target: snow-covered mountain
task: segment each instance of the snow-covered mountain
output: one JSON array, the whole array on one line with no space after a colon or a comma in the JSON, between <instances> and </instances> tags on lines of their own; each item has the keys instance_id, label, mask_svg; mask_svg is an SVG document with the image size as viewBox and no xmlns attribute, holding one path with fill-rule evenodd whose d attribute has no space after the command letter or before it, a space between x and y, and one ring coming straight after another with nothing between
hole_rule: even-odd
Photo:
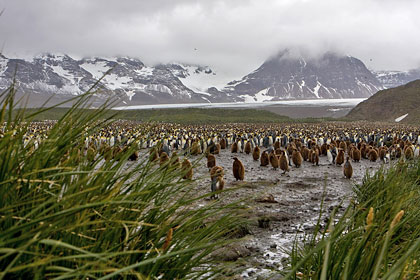
<instances>
[{"instance_id":1,"label":"snow-covered mountain","mask_svg":"<svg viewBox=\"0 0 420 280\"><path fill-rule=\"evenodd\" d=\"M380 81L385 88L394 88L408 83L415 80L420 79L420 69L412 69L414 70L404 71L375 71L374 73L379 81Z\"/></svg>"},{"instance_id":2,"label":"snow-covered mountain","mask_svg":"<svg viewBox=\"0 0 420 280\"><path fill-rule=\"evenodd\" d=\"M101 103L111 96L116 97L119 104L135 105L142 104L173 103L208 102L214 101L209 94L198 93L185 85L181 80L191 76L207 76L214 75L213 71L207 67L184 65L178 64L178 72L174 70L174 65L160 65L153 67L147 66L138 59L124 57L112 58L86 58L78 60L64 54L43 54L30 59L9 59L4 56L0 56L0 89L7 88L15 77L20 92L27 93L31 98L40 101L45 100L53 94L55 99L61 100L79 95L90 89L98 80L102 78L97 87L96 102Z\"/></svg>"},{"instance_id":3,"label":"snow-covered mountain","mask_svg":"<svg viewBox=\"0 0 420 280\"><path fill-rule=\"evenodd\" d=\"M372 95L382 88L381 84L377 79L366 67L362 61L350 56L341 56L331 53L326 53L322 57L315 59L291 56L288 51L284 51L266 61L257 69L240 80L231 82L222 90L231 98L236 101L255 102L280 100L285 99L308 99L331 98L359 98L368 97Z\"/></svg>"},{"instance_id":4,"label":"snow-covered mountain","mask_svg":"<svg viewBox=\"0 0 420 280\"><path fill-rule=\"evenodd\" d=\"M29 96L28 106L40 106L50 97L50 104L62 102L87 91L95 85L94 105L101 104L110 97L114 97L118 106L172 103L191 103L236 102L240 101L251 102L273 101L287 99L355 98L368 97L381 89L402 83L420 77L420 70L405 72L377 72L373 75L358 58L327 53L316 59L290 55L286 50L262 63L258 69L236 81L230 81L222 74L207 66L174 63L148 66L138 59L126 57L105 58L99 57L77 59L65 54L44 54L29 58L7 58L0 54L0 90L7 88L15 77L18 88L18 92Z\"/></svg>"}]
</instances>

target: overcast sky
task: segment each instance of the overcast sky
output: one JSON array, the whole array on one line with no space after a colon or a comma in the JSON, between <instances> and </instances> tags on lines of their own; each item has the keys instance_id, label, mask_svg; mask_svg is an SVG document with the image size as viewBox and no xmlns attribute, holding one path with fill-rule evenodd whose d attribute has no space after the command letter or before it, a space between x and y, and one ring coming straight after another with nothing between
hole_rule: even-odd
<instances>
[{"instance_id":1,"label":"overcast sky","mask_svg":"<svg viewBox=\"0 0 420 280\"><path fill-rule=\"evenodd\" d=\"M209 65L238 76L245 74L259 66L267 57L285 48L300 50L315 55L327 51L335 51L362 59L368 67L375 69L395 69L404 70L420 66L420 0L199 0L35 0L0 0L0 9L4 10L0 18L0 44L5 55L28 55L44 52L61 52L79 56L113 56L120 55L136 57L148 64L176 61Z\"/></svg>"}]
</instances>

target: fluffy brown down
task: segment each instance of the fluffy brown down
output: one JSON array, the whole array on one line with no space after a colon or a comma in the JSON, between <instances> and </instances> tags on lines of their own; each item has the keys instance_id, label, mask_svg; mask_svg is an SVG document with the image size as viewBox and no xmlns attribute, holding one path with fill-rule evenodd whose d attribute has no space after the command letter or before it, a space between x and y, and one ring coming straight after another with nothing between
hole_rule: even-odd
<instances>
[{"instance_id":1,"label":"fluffy brown down","mask_svg":"<svg viewBox=\"0 0 420 280\"><path fill-rule=\"evenodd\" d=\"M254 160L257 161L259 159L260 155L260 149L257 145L253 150L252 155Z\"/></svg>"},{"instance_id":2,"label":"fluffy brown down","mask_svg":"<svg viewBox=\"0 0 420 280\"><path fill-rule=\"evenodd\" d=\"M210 169L214 167L215 165L216 167L216 159L214 155L210 154L207 157L207 167Z\"/></svg>"},{"instance_id":3,"label":"fluffy brown down","mask_svg":"<svg viewBox=\"0 0 420 280\"><path fill-rule=\"evenodd\" d=\"M302 165L303 158L300 152L296 149L294 149L292 155L292 161L294 165L298 168Z\"/></svg>"},{"instance_id":4,"label":"fluffy brown down","mask_svg":"<svg viewBox=\"0 0 420 280\"><path fill-rule=\"evenodd\" d=\"M349 158L348 156L344 165L343 172L346 178L349 179L352 177L353 173L353 169L351 164L349 160Z\"/></svg>"},{"instance_id":5,"label":"fluffy brown down","mask_svg":"<svg viewBox=\"0 0 420 280\"><path fill-rule=\"evenodd\" d=\"M248 140L245 145L245 149L244 150L246 154L250 154L251 152L251 144Z\"/></svg>"},{"instance_id":6,"label":"fluffy brown down","mask_svg":"<svg viewBox=\"0 0 420 280\"><path fill-rule=\"evenodd\" d=\"M161 166L167 162L169 161L169 157L167 153L166 152L162 152L160 158L160 166Z\"/></svg>"},{"instance_id":7,"label":"fluffy brown down","mask_svg":"<svg viewBox=\"0 0 420 280\"><path fill-rule=\"evenodd\" d=\"M344 162L344 156L345 158L344 150L341 148L339 148L339 151L336 158L336 164L338 165L342 165Z\"/></svg>"},{"instance_id":8,"label":"fluffy brown down","mask_svg":"<svg viewBox=\"0 0 420 280\"><path fill-rule=\"evenodd\" d=\"M282 154L280 156L280 169L283 170L283 174L287 171L289 171L288 162L287 158L284 151L282 151Z\"/></svg>"},{"instance_id":9,"label":"fluffy brown down","mask_svg":"<svg viewBox=\"0 0 420 280\"><path fill-rule=\"evenodd\" d=\"M263 151L260 158L260 166L267 166L269 163L269 157L267 152L265 151Z\"/></svg>"},{"instance_id":10,"label":"fluffy brown down","mask_svg":"<svg viewBox=\"0 0 420 280\"><path fill-rule=\"evenodd\" d=\"M238 151L238 143L236 142L234 142L231 147L231 152L233 153L237 153Z\"/></svg>"},{"instance_id":11,"label":"fluffy brown down","mask_svg":"<svg viewBox=\"0 0 420 280\"><path fill-rule=\"evenodd\" d=\"M187 172L186 173L183 178L183 179L192 180L193 172L191 163L188 159L184 159L182 163L182 168L183 172Z\"/></svg>"},{"instance_id":12,"label":"fluffy brown down","mask_svg":"<svg viewBox=\"0 0 420 280\"><path fill-rule=\"evenodd\" d=\"M271 152L269 155L269 159L270 163L274 170L278 168L279 166L279 159L275 153Z\"/></svg>"},{"instance_id":13,"label":"fluffy brown down","mask_svg":"<svg viewBox=\"0 0 420 280\"><path fill-rule=\"evenodd\" d=\"M243 181L244 179L245 170L243 165L241 161L237 158L235 156L234 160L232 170L233 168L233 174L234 178L238 181L239 180Z\"/></svg>"}]
</instances>

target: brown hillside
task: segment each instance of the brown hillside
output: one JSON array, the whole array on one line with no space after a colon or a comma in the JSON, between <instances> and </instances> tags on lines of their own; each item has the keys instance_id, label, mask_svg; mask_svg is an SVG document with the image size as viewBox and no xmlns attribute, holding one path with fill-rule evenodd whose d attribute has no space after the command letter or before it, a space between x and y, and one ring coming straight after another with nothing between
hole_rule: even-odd
<instances>
[{"instance_id":1,"label":"brown hillside","mask_svg":"<svg viewBox=\"0 0 420 280\"><path fill-rule=\"evenodd\" d=\"M394 88L383 90L378 92L351 110L347 116L348 119L363 120L388 121L395 122L395 119L403 115L407 114L409 115L400 122L407 123L420 123L420 80L416 80L405 85Z\"/></svg>"}]
</instances>

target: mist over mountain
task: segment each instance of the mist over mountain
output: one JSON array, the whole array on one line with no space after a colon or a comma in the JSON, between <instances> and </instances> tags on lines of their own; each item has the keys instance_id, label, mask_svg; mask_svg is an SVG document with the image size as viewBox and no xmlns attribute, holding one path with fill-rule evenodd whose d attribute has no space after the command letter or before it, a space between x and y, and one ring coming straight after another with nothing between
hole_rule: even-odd
<instances>
[{"instance_id":1,"label":"mist over mountain","mask_svg":"<svg viewBox=\"0 0 420 280\"><path fill-rule=\"evenodd\" d=\"M270 100L271 101L287 99L307 99L330 98L359 98L368 97L372 95L382 88L382 84L377 79L366 67L359 59L349 56L342 56L332 53L326 53L318 58L313 58L297 57L289 55L288 51L283 51L276 56L272 57L266 61L257 69L240 80L231 82L223 91L236 101L257 102Z\"/></svg>"},{"instance_id":2,"label":"mist over mountain","mask_svg":"<svg viewBox=\"0 0 420 280\"><path fill-rule=\"evenodd\" d=\"M385 88L392 88L400 86L408 83L415 80L420 79L420 68L418 69L414 69L407 71L374 71L374 73L378 79L382 84Z\"/></svg>"},{"instance_id":3,"label":"mist over mountain","mask_svg":"<svg viewBox=\"0 0 420 280\"><path fill-rule=\"evenodd\" d=\"M294 55L285 50L268 59L254 71L237 80L228 82L224 76L208 66L177 63L161 64L153 66L145 65L140 59L127 57L94 57L77 59L65 54L47 53L24 59L0 56L0 89L6 89L15 77L19 95L29 96L28 107L40 106L50 97L50 104L62 102L87 91L95 85L94 106L101 104L110 97L114 98L116 105L122 106L127 105L191 103L238 102L259 102L291 99L358 98L370 97L379 90L401 84L416 78L420 75L420 70L394 72L380 71L373 73L359 59L329 52L317 58Z\"/></svg>"}]
</instances>

